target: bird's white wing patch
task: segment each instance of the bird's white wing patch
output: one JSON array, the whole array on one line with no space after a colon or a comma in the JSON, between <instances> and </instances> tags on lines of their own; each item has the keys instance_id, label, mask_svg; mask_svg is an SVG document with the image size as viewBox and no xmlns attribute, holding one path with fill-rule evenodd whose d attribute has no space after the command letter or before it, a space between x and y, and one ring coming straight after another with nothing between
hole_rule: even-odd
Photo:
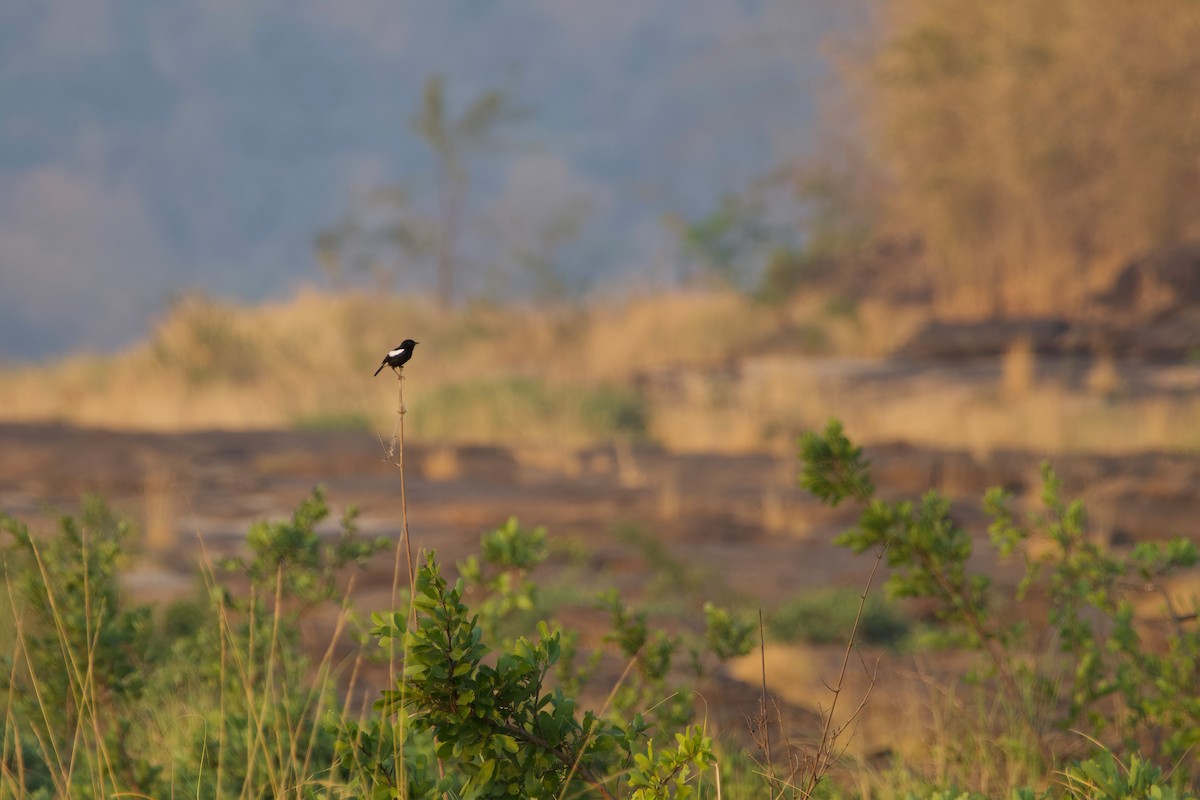
<instances>
[{"instance_id":1,"label":"bird's white wing patch","mask_svg":"<svg viewBox=\"0 0 1200 800\"><path fill-rule=\"evenodd\" d=\"M388 356L393 358L399 356L405 352L404 348L398 348L393 350L389 351Z\"/></svg>"}]
</instances>

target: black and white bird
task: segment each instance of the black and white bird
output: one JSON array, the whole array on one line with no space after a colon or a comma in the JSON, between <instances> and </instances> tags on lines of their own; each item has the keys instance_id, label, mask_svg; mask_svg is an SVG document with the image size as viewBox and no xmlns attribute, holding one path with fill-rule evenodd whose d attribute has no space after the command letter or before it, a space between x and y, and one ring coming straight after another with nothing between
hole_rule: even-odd
<instances>
[{"instance_id":1,"label":"black and white bird","mask_svg":"<svg viewBox=\"0 0 1200 800\"><path fill-rule=\"evenodd\" d=\"M405 339L401 344L387 353L374 375L377 376L385 366L390 367L394 370L401 368L408 362L412 355L413 350L419 342L409 339Z\"/></svg>"}]
</instances>

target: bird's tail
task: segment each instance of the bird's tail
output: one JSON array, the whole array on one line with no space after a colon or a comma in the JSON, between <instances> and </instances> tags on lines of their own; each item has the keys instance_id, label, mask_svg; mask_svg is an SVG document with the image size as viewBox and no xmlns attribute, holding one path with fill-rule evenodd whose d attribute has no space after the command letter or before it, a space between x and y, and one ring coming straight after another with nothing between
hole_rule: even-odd
<instances>
[{"instance_id":1,"label":"bird's tail","mask_svg":"<svg viewBox=\"0 0 1200 800\"><path fill-rule=\"evenodd\" d=\"M374 374L375 377L379 374L386 364L386 361L379 366L379 367Z\"/></svg>"}]
</instances>

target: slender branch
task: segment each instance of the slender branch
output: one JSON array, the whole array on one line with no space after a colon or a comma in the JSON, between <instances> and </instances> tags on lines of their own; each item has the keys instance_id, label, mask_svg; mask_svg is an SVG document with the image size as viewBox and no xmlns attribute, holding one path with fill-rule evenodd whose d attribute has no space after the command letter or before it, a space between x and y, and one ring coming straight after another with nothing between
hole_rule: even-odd
<instances>
[{"instance_id":1,"label":"slender branch","mask_svg":"<svg viewBox=\"0 0 1200 800\"><path fill-rule=\"evenodd\" d=\"M826 713L819 745L812 763L812 768L802 791L804 797L811 797L813 793L829 768L838 760L845 748L835 753L835 745L845 726L834 726L834 718L839 699L842 692L850 658L857 641L857 635L864 612L867 598L887 549L886 545L878 549L875 563L860 597L860 601L843 656L835 686L830 688L833 697L830 707ZM858 707L846 722L848 726L860 715L868 700L877 675L873 673L870 686Z\"/></svg>"}]
</instances>

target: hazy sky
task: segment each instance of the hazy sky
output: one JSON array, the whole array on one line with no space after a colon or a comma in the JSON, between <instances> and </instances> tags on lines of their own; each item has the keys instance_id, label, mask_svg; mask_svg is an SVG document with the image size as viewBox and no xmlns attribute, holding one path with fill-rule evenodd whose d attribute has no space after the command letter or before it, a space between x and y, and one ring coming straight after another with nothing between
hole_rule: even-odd
<instances>
[{"instance_id":1,"label":"hazy sky","mask_svg":"<svg viewBox=\"0 0 1200 800\"><path fill-rule=\"evenodd\" d=\"M418 209L430 207L434 185L429 154L408 126L427 76L443 72L452 108L485 90L502 87L532 112L510 135L512 146L477 163L463 270L475 270L474 290L498 287L515 275L503 263L527 231L536 232L566 203L588 209L587 227L556 255L570 273L601 282L669 267L673 244L662 218L668 211L694 217L714 208L720 197L809 147L818 94L828 87L818 43L836 22L834 0L506 0L501 4L458 0L261 0L63 0L8 0L0 9L0 358L30 358L81 348L108 349L138 337L174 294L191 288L253 301L323 280L312 256L313 235L341 218L353 198L379 186L401 183Z\"/></svg>"}]
</instances>

